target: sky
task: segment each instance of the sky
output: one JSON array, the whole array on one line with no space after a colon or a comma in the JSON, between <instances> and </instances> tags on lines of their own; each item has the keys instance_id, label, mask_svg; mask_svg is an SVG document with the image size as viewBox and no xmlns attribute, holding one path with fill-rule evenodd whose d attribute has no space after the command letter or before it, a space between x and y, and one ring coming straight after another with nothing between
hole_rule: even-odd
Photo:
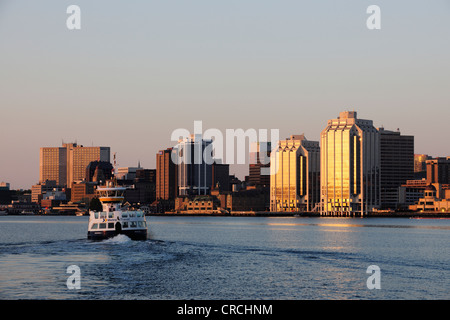
<instances>
[{"instance_id":1,"label":"sky","mask_svg":"<svg viewBox=\"0 0 450 320\"><path fill-rule=\"evenodd\" d=\"M108 146L116 153L118 167L136 166L139 160L143 168L155 168L156 152L175 145L170 136L175 129L184 128L193 132L195 120L202 121L203 129L216 128L224 132L228 129L278 129L281 138L304 133L308 140L318 140L329 119L336 118L342 110L356 110L359 118L373 120L375 126L415 136L415 152L438 156L450 156L449 126L450 122L450 0L370 0L309 0L257 0L79 1L48 1L0 0L0 181L10 182L12 189L28 189L39 181L39 147L59 147L63 141L89 146ZM81 30L69 30L66 25L68 5L77 4L81 10ZM366 26L369 5L378 5L381 10L381 30L369 30ZM232 166L230 170L242 179L247 172L245 166Z\"/></svg>"}]
</instances>

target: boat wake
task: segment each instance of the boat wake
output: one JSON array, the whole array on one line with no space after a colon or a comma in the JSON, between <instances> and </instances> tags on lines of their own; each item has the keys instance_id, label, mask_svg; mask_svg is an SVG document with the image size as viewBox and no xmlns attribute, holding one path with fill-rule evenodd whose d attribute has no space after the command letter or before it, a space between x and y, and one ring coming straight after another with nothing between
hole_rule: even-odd
<instances>
[{"instance_id":1,"label":"boat wake","mask_svg":"<svg viewBox=\"0 0 450 320\"><path fill-rule=\"evenodd\" d=\"M115 243L119 244L126 243L133 241L132 239L127 236L123 234L119 234L111 238L106 239L100 242L105 243Z\"/></svg>"}]
</instances>

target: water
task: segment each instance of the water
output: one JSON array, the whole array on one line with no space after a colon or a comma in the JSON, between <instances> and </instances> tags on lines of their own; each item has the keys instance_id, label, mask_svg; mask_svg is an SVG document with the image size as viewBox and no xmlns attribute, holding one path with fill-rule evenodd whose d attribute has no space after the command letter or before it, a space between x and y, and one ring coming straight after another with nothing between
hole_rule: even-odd
<instances>
[{"instance_id":1,"label":"water","mask_svg":"<svg viewBox=\"0 0 450 320\"><path fill-rule=\"evenodd\" d=\"M147 217L150 238L146 241L133 241L123 236L97 242L86 240L88 217L0 216L0 299L202 299L258 299L302 299L450 299L450 220L387 218L296 218L235 217ZM371 265L378 265L381 271L381 289L368 290L366 269ZM66 269L72 265L79 266L81 273L81 290L68 290L66 283L69 276Z\"/></svg>"}]
</instances>

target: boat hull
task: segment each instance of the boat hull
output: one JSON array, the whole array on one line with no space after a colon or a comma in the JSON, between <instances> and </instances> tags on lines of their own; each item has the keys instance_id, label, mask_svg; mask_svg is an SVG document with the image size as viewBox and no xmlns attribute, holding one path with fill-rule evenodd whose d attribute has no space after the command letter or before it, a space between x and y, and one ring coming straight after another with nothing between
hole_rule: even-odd
<instances>
[{"instance_id":1,"label":"boat hull","mask_svg":"<svg viewBox=\"0 0 450 320\"><path fill-rule=\"evenodd\" d=\"M133 240L146 240L147 238L147 230L145 229L137 229L135 230L123 230L120 232L114 230L102 231L88 231L87 238L90 240L102 240L111 238L116 236L120 234L126 235L128 237Z\"/></svg>"}]
</instances>

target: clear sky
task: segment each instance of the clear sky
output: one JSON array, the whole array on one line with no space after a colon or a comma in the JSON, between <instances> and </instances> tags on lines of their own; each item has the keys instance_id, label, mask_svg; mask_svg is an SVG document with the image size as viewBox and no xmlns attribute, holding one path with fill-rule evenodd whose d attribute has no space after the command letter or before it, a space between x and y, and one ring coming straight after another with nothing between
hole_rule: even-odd
<instances>
[{"instance_id":1,"label":"clear sky","mask_svg":"<svg viewBox=\"0 0 450 320\"><path fill-rule=\"evenodd\" d=\"M450 156L450 0L444 0L319 0L250 0L68 1L48 1L0 0L0 181L10 182L12 188L29 188L39 180L39 148L74 141L84 145L108 146L117 154L118 166L135 166L139 160L144 168L155 168L156 151L175 145L170 139L172 131L178 128L193 130L193 120L203 120L203 129L279 129L281 137L304 133L309 140L317 140L328 119L336 118L341 110L357 110L359 118L374 120L374 125L415 136L415 152L439 156ZM366 8L373 3L381 8L381 30L368 30ZM81 8L81 30L67 30L67 6L75 4ZM241 179L246 172L242 168L232 167Z\"/></svg>"}]
</instances>

